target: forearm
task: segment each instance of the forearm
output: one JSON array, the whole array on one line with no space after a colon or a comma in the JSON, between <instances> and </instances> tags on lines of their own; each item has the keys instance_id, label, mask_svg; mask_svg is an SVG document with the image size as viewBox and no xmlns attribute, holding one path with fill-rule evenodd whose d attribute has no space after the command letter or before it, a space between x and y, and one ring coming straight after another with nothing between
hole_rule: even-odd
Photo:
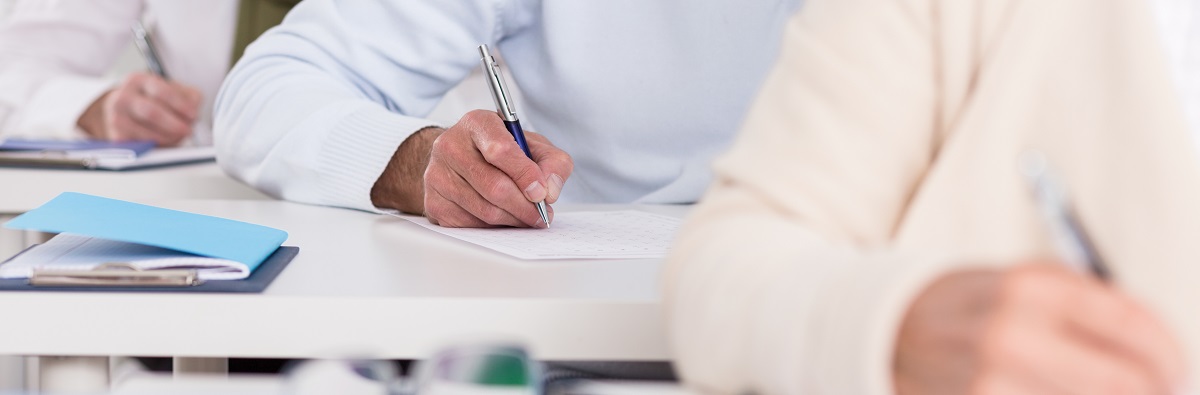
<instances>
[{"instance_id":1,"label":"forearm","mask_svg":"<svg viewBox=\"0 0 1200 395\"><path fill-rule=\"evenodd\" d=\"M412 133L436 125L422 117L435 106L442 93L454 86L479 60L469 51L424 51L394 50L443 48L428 42L442 43L445 36L460 37L464 48L485 41L492 30L486 19L462 24L472 30L458 33L461 24L426 26L429 22L458 16L457 5L440 2L407 2L365 1L349 4L327 0L301 2L288 16L288 21L259 38L227 77L214 109L214 136L220 165L233 176L271 195L292 201L373 211L381 207L375 203L376 183L386 171L385 179L393 179L391 161ZM415 211L422 207L390 189L381 188L378 193L397 198L381 206ZM376 15L393 15L399 19L383 22ZM491 10L489 2L477 1L480 10ZM430 31L438 34L418 35L412 31ZM416 177L416 169L401 172Z\"/></svg>"},{"instance_id":2,"label":"forearm","mask_svg":"<svg viewBox=\"0 0 1200 395\"><path fill-rule=\"evenodd\" d=\"M429 127L414 133L402 143L371 190L371 200L377 208L393 209L412 214L424 214L424 185L423 176L429 162L431 149L434 142L445 130L437 127Z\"/></svg>"}]
</instances>

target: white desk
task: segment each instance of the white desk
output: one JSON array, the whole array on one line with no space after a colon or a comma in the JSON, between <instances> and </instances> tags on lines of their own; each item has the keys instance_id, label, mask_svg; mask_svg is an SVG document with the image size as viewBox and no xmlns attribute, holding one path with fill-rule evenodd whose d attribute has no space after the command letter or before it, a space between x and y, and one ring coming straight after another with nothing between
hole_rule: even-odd
<instances>
[{"instance_id":1,"label":"white desk","mask_svg":"<svg viewBox=\"0 0 1200 395\"><path fill-rule=\"evenodd\" d=\"M3 335L0 339L0 354L94 356L119 355L205 357L273 357L294 358L368 355L384 358L418 358L447 343L483 336L490 339L498 335L526 343L538 358L550 360L668 360L668 354L658 296L658 260L524 262L423 229L405 220L353 211L270 201L176 201L155 203L165 207L230 218L280 228L291 233L286 245L301 246L300 254L263 295L48 293L0 293L0 305L5 306ZM682 216L688 208L680 206L638 207L667 215ZM556 210L598 209L604 206L576 207L557 205Z\"/></svg>"},{"instance_id":2,"label":"white desk","mask_svg":"<svg viewBox=\"0 0 1200 395\"><path fill-rule=\"evenodd\" d=\"M39 206L62 192L71 191L91 194L125 200L141 201L163 199L267 199L265 195L226 176L215 163L200 164L121 172L70 170L53 170L0 168L0 202L0 214L19 214Z\"/></svg>"}]
</instances>

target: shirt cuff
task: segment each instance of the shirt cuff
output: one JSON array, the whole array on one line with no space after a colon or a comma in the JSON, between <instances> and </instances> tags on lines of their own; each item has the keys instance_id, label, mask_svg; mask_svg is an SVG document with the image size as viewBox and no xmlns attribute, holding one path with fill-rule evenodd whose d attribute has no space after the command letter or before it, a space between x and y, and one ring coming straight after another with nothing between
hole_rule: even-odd
<instances>
[{"instance_id":1,"label":"shirt cuff","mask_svg":"<svg viewBox=\"0 0 1200 395\"><path fill-rule=\"evenodd\" d=\"M319 172L322 179L320 192L323 204L378 213L388 212L378 208L372 203L370 195L372 189L399 147L409 136L425 128L439 126L431 121L403 116L375 107L366 107L342 119L334 129L320 156Z\"/></svg>"},{"instance_id":2,"label":"shirt cuff","mask_svg":"<svg viewBox=\"0 0 1200 395\"><path fill-rule=\"evenodd\" d=\"M71 140L84 139L88 137L77 125L79 119L92 103L113 87L114 81L110 79L73 76L65 76L51 79L42 84L17 116L19 120L10 132L9 136L42 139Z\"/></svg>"}]
</instances>

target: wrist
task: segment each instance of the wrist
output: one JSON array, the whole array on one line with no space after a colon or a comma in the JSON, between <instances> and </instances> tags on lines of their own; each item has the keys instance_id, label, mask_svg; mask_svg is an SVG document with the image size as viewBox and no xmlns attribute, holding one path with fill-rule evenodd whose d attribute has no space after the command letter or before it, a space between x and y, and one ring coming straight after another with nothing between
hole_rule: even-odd
<instances>
[{"instance_id":1,"label":"wrist","mask_svg":"<svg viewBox=\"0 0 1200 395\"><path fill-rule=\"evenodd\" d=\"M111 93L111 91L103 94L88 106L78 119L76 125L89 137L94 139L105 140L106 138L104 130L105 119L104 110L104 104L106 100Z\"/></svg>"},{"instance_id":2,"label":"wrist","mask_svg":"<svg viewBox=\"0 0 1200 395\"><path fill-rule=\"evenodd\" d=\"M378 208L393 209L412 214L424 214L424 172L429 163L433 142L446 130L439 127L428 127L414 133L402 142L371 190L372 203Z\"/></svg>"}]
</instances>

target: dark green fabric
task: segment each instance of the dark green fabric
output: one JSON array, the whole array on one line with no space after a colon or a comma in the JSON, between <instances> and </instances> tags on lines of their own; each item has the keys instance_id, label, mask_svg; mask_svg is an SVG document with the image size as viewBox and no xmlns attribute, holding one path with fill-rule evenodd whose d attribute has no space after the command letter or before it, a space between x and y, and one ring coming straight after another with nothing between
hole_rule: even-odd
<instances>
[{"instance_id":1,"label":"dark green fabric","mask_svg":"<svg viewBox=\"0 0 1200 395\"><path fill-rule=\"evenodd\" d=\"M247 46L269 29L281 23L288 12L302 0L241 0L240 3L230 67L236 63L242 56Z\"/></svg>"}]
</instances>

